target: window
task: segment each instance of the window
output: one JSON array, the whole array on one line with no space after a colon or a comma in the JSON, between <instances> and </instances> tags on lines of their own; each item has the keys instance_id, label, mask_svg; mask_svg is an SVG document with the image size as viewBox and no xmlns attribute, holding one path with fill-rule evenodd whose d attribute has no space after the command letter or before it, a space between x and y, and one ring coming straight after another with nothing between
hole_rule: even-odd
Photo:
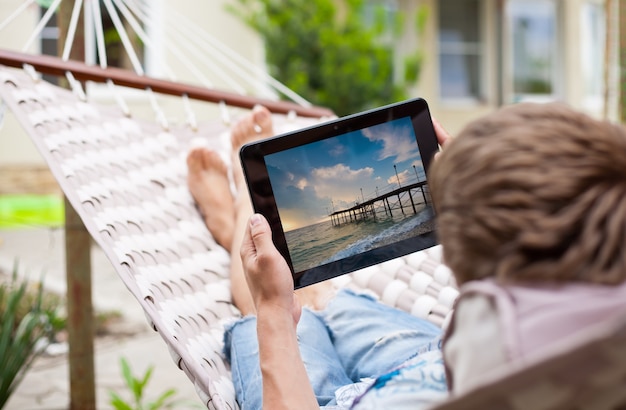
<instances>
[{"instance_id":1,"label":"window","mask_svg":"<svg viewBox=\"0 0 626 410\"><path fill-rule=\"evenodd\" d=\"M482 0L440 0L439 5L439 69L440 73L439 88L441 98L446 101L469 102L474 102L482 99L482 78L481 73L483 61L483 52L481 30L482 25L481 16Z\"/></svg>"},{"instance_id":2,"label":"window","mask_svg":"<svg viewBox=\"0 0 626 410\"><path fill-rule=\"evenodd\" d=\"M557 6L554 0L509 0L507 4L507 21L510 32L510 57L512 80L512 101L517 102L532 99L552 99L558 94L558 72L559 56L557 22Z\"/></svg>"}]
</instances>

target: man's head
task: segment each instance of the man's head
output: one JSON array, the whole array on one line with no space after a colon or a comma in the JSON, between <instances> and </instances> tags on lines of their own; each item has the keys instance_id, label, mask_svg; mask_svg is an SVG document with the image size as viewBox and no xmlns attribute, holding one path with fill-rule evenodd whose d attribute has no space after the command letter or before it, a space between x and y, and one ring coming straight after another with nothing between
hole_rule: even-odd
<instances>
[{"instance_id":1,"label":"man's head","mask_svg":"<svg viewBox=\"0 0 626 410\"><path fill-rule=\"evenodd\" d=\"M511 282L555 282L580 281L609 284L621 283L626 277L626 132L622 127L599 121L559 104L519 104L502 109L467 126L443 151L430 169L429 181L438 218L438 231L446 262L454 272L460 284L470 280L492 277Z\"/></svg>"}]
</instances>

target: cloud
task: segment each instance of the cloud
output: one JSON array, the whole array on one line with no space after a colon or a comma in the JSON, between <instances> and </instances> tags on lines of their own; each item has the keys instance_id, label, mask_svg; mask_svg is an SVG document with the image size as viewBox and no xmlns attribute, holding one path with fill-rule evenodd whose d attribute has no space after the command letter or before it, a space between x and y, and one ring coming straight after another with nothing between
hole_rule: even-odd
<instances>
[{"instance_id":1,"label":"cloud","mask_svg":"<svg viewBox=\"0 0 626 410\"><path fill-rule=\"evenodd\" d=\"M272 186L283 225L286 230L294 229L299 227L316 223L327 217L332 208L331 197L322 195L317 192L317 186L318 182L312 175L308 178L297 176L290 172L286 172L277 167L268 166L268 171L271 176ZM324 175L332 181L333 175L344 170L339 169L334 172L330 170L325 170ZM337 197L334 201L335 209L340 209L341 198Z\"/></svg>"},{"instance_id":2,"label":"cloud","mask_svg":"<svg viewBox=\"0 0 626 410\"><path fill-rule=\"evenodd\" d=\"M358 169L352 169L344 164L338 164L331 167L315 168L311 174L312 178L311 185L314 188L318 198L332 198L336 206L339 200L348 203L353 203L355 199L360 196L360 188L371 185L374 172L374 168L366 167ZM336 210L340 208L335 206Z\"/></svg>"},{"instance_id":3,"label":"cloud","mask_svg":"<svg viewBox=\"0 0 626 410\"><path fill-rule=\"evenodd\" d=\"M309 185L307 180L306 178L302 178L297 182L296 186L301 190L305 188Z\"/></svg>"},{"instance_id":4,"label":"cloud","mask_svg":"<svg viewBox=\"0 0 626 410\"><path fill-rule=\"evenodd\" d=\"M338 158L342 157L347 152L347 148L343 145L339 144L335 144L331 146L333 147L329 149L328 154L333 157Z\"/></svg>"},{"instance_id":5,"label":"cloud","mask_svg":"<svg viewBox=\"0 0 626 410\"><path fill-rule=\"evenodd\" d=\"M363 135L372 142L381 142L383 146L379 153L378 160L382 160L388 158L395 158L394 162L402 162L419 156L419 150L416 143L411 124L410 123L398 125L396 121L379 125L362 130Z\"/></svg>"},{"instance_id":6,"label":"cloud","mask_svg":"<svg viewBox=\"0 0 626 410\"><path fill-rule=\"evenodd\" d=\"M350 167L343 164L338 164L331 167L316 168L312 172L313 177L319 180L335 180L339 178L345 181L355 181L364 178L371 178L374 172L373 168L369 167L353 170Z\"/></svg>"},{"instance_id":7,"label":"cloud","mask_svg":"<svg viewBox=\"0 0 626 410\"><path fill-rule=\"evenodd\" d=\"M399 172L396 178L396 174L388 178L387 183L393 185L397 186L398 182L398 178L400 180L400 184L404 186L409 184L412 182L416 182L414 181L410 181L411 177L409 170L404 170L406 171Z\"/></svg>"}]
</instances>

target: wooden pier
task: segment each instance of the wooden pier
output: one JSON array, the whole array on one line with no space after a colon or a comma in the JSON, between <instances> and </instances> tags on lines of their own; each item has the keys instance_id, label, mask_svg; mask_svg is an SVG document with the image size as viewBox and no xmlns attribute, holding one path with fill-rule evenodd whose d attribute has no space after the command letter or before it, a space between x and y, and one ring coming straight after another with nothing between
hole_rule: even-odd
<instances>
[{"instance_id":1,"label":"wooden pier","mask_svg":"<svg viewBox=\"0 0 626 410\"><path fill-rule=\"evenodd\" d=\"M378 202L380 202L385 211L387 216L392 217L394 211L399 211L405 214L405 208L411 209L415 215L418 211L416 205L424 204L428 204L428 196L425 191L426 181L421 181L391 191L357 204L351 208L333 212L330 215L333 226L339 226L345 223L350 223L365 220L371 217L377 219L376 211ZM403 194L408 194L410 205L404 205L402 201ZM417 193L411 190L416 190L422 201L416 202L413 196ZM391 203L389 199L393 197L397 197L397 203Z\"/></svg>"}]
</instances>

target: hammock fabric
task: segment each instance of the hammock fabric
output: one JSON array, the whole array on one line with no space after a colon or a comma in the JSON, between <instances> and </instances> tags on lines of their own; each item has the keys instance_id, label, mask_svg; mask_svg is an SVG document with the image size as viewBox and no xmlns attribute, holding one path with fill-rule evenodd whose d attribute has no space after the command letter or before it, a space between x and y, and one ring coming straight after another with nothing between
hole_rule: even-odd
<instances>
[{"instance_id":1,"label":"hammock fabric","mask_svg":"<svg viewBox=\"0 0 626 410\"><path fill-rule=\"evenodd\" d=\"M80 101L73 93L41 81L37 82L22 71L0 67L0 95L38 147L67 197L90 233L106 254L121 278L143 308L151 325L165 341L177 366L184 371L209 409L238 409L228 366L222 357L222 334L224 322L240 316L230 299L229 256L211 237L186 187L186 154L196 139L202 139L214 148L226 152L229 148L226 125L200 124L196 131L184 126L171 126L168 130L147 121L126 118L118 109ZM500 375L488 384L461 398L454 398L438 407L444 409L492 408L507 409L574 408L573 404L605 401L604 406L591 408L613 408L616 403L626 403L626 355L621 347L626 340L626 329L623 322L606 324L591 335L568 341L567 353L539 358L530 368ZM435 247L339 278L341 286L371 291L386 303L427 319L445 328L458 293L449 269L441 263L440 247ZM579 363L585 371L585 377L573 377L572 367ZM283 124L290 122L283 115L275 119ZM306 125L301 119L290 127Z\"/></svg>"}]
</instances>

